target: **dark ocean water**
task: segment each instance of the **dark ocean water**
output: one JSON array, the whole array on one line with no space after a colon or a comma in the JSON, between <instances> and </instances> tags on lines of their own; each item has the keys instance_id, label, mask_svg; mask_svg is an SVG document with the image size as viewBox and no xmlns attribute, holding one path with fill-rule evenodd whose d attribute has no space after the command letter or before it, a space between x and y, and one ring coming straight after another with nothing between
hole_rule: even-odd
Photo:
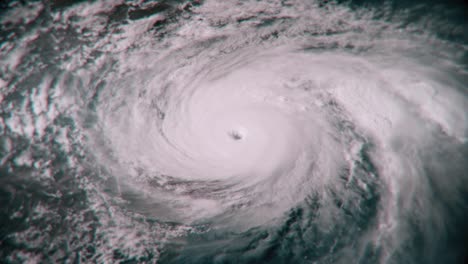
<instances>
[{"instance_id":1,"label":"dark ocean water","mask_svg":"<svg viewBox=\"0 0 468 264\"><path fill-rule=\"evenodd\" d=\"M109 1L0 1L0 263L381 263L468 263L468 5L463 1L304 1Z\"/></svg>"}]
</instances>

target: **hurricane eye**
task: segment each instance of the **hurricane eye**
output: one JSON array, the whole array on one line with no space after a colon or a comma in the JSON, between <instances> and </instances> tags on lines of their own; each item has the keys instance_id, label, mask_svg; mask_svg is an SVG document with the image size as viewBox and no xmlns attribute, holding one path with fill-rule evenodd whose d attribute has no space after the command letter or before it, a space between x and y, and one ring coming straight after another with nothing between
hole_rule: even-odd
<instances>
[{"instance_id":1,"label":"hurricane eye","mask_svg":"<svg viewBox=\"0 0 468 264\"><path fill-rule=\"evenodd\" d=\"M238 141L243 139L244 137L244 136L241 132L236 130L233 130L228 133L229 137L231 137L233 140Z\"/></svg>"}]
</instances>

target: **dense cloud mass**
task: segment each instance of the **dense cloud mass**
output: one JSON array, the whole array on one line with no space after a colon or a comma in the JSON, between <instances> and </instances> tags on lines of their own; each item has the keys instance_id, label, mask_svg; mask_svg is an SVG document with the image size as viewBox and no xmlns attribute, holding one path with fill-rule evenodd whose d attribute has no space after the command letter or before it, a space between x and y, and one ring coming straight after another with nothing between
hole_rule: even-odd
<instances>
[{"instance_id":1,"label":"dense cloud mass","mask_svg":"<svg viewBox=\"0 0 468 264\"><path fill-rule=\"evenodd\" d=\"M429 2L303 1L129 1L112 0L88 2L58 1L1 3L0 22L0 262L11 263L395 263L464 263L468 240L468 145L468 59L467 6L455 1L443 5Z\"/></svg>"}]
</instances>

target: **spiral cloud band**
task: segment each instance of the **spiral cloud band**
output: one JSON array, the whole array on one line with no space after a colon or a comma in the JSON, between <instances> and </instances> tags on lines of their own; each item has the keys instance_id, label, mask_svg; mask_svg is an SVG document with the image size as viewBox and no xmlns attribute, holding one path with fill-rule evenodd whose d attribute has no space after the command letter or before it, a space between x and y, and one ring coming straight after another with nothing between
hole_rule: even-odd
<instances>
[{"instance_id":1,"label":"spiral cloud band","mask_svg":"<svg viewBox=\"0 0 468 264\"><path fill-rule=\"evenodd\" d=\"M466 80L468 75L463 58L468 46L461 35L460 40L438 37L438 27L426 28L419 22L409 23L413 10L408 7L408 13L386 6L382 11L336 3L297 1L184 2L179 4L99 2L57 7L40 4L12 7L1 25L9 30L19 23L33 23L13 20L15 13L27 13L32 21L39 19L49 22L32 26L31 32L21 33L3 48L2 117L0 124L3 134L2 167L9 177L0 179L8 186L18 186L21 172L36 182L41 194L32 207L35 223L49 222L57 212L68 216L55 225L68 231L52 237L39 235L34 239L29 234L45 234L43 225L33 224L25 231L11 230L9 246L1 256L10 261L74 259L109 263L124 260L167 263L440 263L455 263L461 259L467 229L459 222L468 214L467 137L468 132ZM54 251L15 248L21 243L31 242L30 249L39 248L48 240L57 241ZM46 38L61 39L61 45L49 53L39 48ZM9 211L22 216L22 207L9 201ZM444 28L458 32L456 26L447 21Z\"/></svg>"}]
</instances>

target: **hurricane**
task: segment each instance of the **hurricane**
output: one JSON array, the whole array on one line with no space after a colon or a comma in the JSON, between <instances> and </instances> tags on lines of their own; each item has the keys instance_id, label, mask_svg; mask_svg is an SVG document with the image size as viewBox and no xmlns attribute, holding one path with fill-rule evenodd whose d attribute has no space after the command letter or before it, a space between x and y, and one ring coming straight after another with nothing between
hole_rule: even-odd
<instances>
[{"instance_id":1,"label":"hurricane","mask_svg":"<svg viewBox=\"0 0 468 264\"><path fill-rule=\"evenodd\" d=\"M5 263L358 263L464 263L468 262L468 23L468 6L461 1L366 1L280 0L100 1L53 1L8 1L0 3L0 262Z\"/></svg>"}]
</instances>

